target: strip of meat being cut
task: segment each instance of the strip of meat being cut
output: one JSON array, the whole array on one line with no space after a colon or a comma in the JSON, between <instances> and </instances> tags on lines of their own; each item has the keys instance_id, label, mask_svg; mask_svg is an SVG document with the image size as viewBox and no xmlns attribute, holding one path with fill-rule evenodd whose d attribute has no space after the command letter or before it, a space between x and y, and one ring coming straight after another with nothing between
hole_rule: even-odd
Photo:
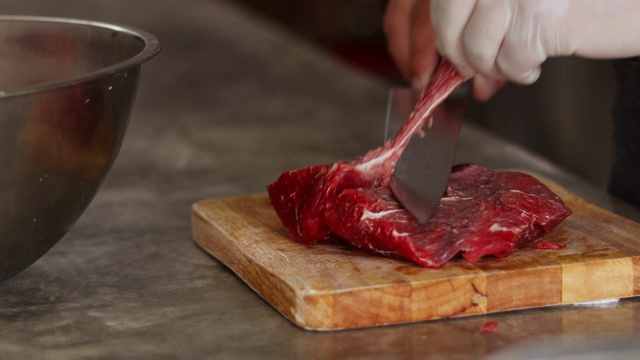
<instances>
[{"instance_id":1,"label":"strip of meat being cut","mask_svg":"<svg viewBox=\"0 0 640 360\"><path fill-rule=\"evenodd\" d=\"M431 121L432 110L466 79L446 60L441 63L428 86L421 95L413 112L397 136L380 147L349 161L340 161L333 164L317 165L286 172L267 187L272 206L293 239L300 242L313 243L336 236L357 247L390 257L405 258L425 267L439 268L459 253L472 262L485 255L506 256L518 248L534 241L555 227L571 213L559 197L533 177L519 172L496 172L474 164L460 165L453 168L446 193L428 221L422 225L399 203L390 190L389 184L395 164L407 145L410 137L422 128L426 121Z\"/></svg>"}]
</instances>

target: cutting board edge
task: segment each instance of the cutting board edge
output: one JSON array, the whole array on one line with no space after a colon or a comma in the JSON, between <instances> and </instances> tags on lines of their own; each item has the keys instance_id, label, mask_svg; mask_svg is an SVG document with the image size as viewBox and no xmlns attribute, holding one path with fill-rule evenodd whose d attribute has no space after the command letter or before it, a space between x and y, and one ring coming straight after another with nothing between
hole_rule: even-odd
<instances>
[{"instance_id":1,"label":"cutting board edge","mask_svg":"<svg viewBox=\"0 0 640 360\"><path fill-rule=\"evenodd\" d=\"M443 310L446 306L436 307L431 313L442 313L446 315L435 315L412 317L416 309L408 309L402 320L384 318L384 314L376 314L348 320L335 316L334 312L347 312L356 310L359 305L349 302L350 295L363 292L360 288L343 289L330 294L314 288L298 289L286 281L286 277L279 276L261 264L259 259L255 259L240 250L227 232L217 224L208 219L205 211L206 205L234 200L234 198L206 200L193 206L193 228L194 240L198 246L228 267L247 285L292 323L304 329L316 331L328 331L385 326L395 324L409 323L483 314L488 312L480 306L473 307L469 305L464 312L447 310ZM366 289L370 294L379 291L383 293L391 284L384 284ZM255 284L270 285L280 290L275 292L258 288ZM425 282L412 283L408 282L403 285L409 288L424 286ZM210 240L217 240L224 243L216 244ZM398 317L399 310L392 315ZM252 274L249 269L258 270ZM256 275L260 277L260 281L255 280ZM253 266L246 266L249 262Z\"/></svg>"},{"instance_id":2,"label":"cutting board edge","mask_svg":"<svg viewBox=\"0 0 640 360\"><path fill-rule=\"evenodd\" d=\"M218 225L208 219L205 209L207 204L219 204L226 201L233 201L236 197L225 198L204 200L194 204L192 218L193 240L199 247L233 271L242 281L293 324L307 330L318 331L331 331L362 328L369 328L390 325L485 314L487 310L477 306L474 311L467 308L466 312L447 313L442 316L436 315L417 317L411 317L411 312L405 314L404 320L390 319L385 319L383 314L360 317L350 321L335 316L334 312L356 311L358 304L349 304L349 295L361 293L363 289L358 288L342 289L332 293L316 289L312 286L304 289L299 289L261 264L259 259L254 259L239 249L228 233ZM383 284L365 289L370 292L379 291L383 293L391 285ZM281 291L265 291L255 285L263 285L271 284ZM411 288L425 284L407 282L401 285ZM257 270L257 274L252 274L250 268ZM215 244L214 239L223 243ZM255 281L257 275L261 281ZM435 311L442 310L442 306ZM250 263L251 267L246 265Z\"/></svg>"},{"instance_id":3,"label":"cutting board edge","mask_svg":"<svg viewBox=\"0 0 640 360\"><path fill-rule=\"evenodd\" d=\"M316 309L313 305L326 299L327 295L312 288L300 289L278 276L254 259L245 254L231 241L225 241L230 236L217 225L207 219L201 208L204 204L219 200L233 200L235 196L223 199L210 199L198 202L192 206L192 224L193 240L199 247L233 271L241 280L289 321L302 328L310 330L332 330L343 329L331 323L326 323L326 319L332 319L331 313L324 316L309 316L310 312L305 309ZM208 242L205 233L211 238L223 241L231 245L227 250L224 246L217 246L211 242ZM281 290L276 292L270 291L264 291L256 286L257 284L270 285ZM243 259L246 261L233 261L234 257L224 251L235 251L239 259ZM242 266L249 263L259 272L255 274L251 274L249 266ZM267 280L266 283L258 281L252 281L256 276ZM325 320L319 322L318 317ZM212 231L207 231L209 227Z\"/></svg>"},{"instance_id":4,"label":"cutting board edge","mask_svg":"<svg viewBox=\"0 0 640 360\"><path fill-rule=\"evenodd\" d=\"M314 322L307 319L306 310L320 299L314 291L309 292L299 291L285 281L281 282L290 287L292 303L297 305L287 310L284 306L265 296L265 293L254 287L245 277L237 267L229 264L229 260L220 259L220 254L209 250L206 245L197 240L194 232L194 239L203 250L217 258L232 269L242 280L290 321L299 327L310 330L324 331L373 327L395 324L411 323L469 316L494 314L500 312L570 305L574 303L561 301L530 306L523 306L504 309L497 309L490 311L478 311L467 314L462 314L443 316L436 316L390 321L354 323L347 324L339 322L330 323L326 322ZM218 199L207 199L194 204L194 217L199 206L206 207L207 203L247 198L243 196ZM215 226L221 232L220 237L230 236L211 221L206 220L204 215L200 213L202 220L211 226ZM619 298L633 297L638 295L638 286L633 286L632 294L620 294ZM612 297L596 297L591 299L581 299L585 301L605 300ZM258 194L250 196L257 199L265 198L265 194ZM591 208L596 206L591 203L578 198ZM273 274L266 268L260 265L263 271ZM298 306L298 301L302 302L304 306ZM608 211L596 207L598 210ZM330 313L325 315L331 317ZM331 297L331 301L336 300ZM633 260L635 266L636 260ZM636 276L634 271L634 280Z\"/></svg>"}]
</instances>

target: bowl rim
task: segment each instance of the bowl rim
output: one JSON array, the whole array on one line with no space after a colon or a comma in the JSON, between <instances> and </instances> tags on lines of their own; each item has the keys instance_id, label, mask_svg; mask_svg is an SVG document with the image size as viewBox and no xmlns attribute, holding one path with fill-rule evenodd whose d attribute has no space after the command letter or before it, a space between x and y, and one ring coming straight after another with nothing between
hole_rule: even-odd
<instances>
[{"instance_id":1,"label":"bowl rim","mask_svg":"<svg viewBox=\"0 0 640 360\"><path fill-rule=\"evenodd\" d=\"M157 37L150 33L131 26L121 25L99 21L70 18L39 16L17 15L0 15L0 22L7 21L34 22L42 22L77 25L102 28L134 36L145 44L141 50L133 56L116 64L94 71L81 75L64 79L21 88L12 89L5 92L0 87L0 99L22 95L69 86L85 82L112 75L123 70L132 68L141 64L156 56L161 51L161 45Z\"/></svg>"}]
</instances>

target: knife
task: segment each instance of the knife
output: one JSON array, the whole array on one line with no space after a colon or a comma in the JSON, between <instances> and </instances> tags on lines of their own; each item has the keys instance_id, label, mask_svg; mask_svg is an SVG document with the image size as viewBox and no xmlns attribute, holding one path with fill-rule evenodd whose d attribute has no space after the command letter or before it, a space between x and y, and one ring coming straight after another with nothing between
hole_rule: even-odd
<instances>
[{"instance_id":1,"label":"knife","mask_svg":"<svg viewBox=\"0 0 640 360\"><path fill-rule=\"evenodd\" d=\"M438 205L446 189L452 167L463 116L470 90L470 86L467 81L457 89L435 109L432 121L428 121L421 131L413 135L396 164L390 185L393 192L403 206L421 223L426 222L433 211ZM414 109L419 92L406 88L392 88L389 97L387 115L385 127L385 141L397 134Z\"/></svg>"}]
</instances>

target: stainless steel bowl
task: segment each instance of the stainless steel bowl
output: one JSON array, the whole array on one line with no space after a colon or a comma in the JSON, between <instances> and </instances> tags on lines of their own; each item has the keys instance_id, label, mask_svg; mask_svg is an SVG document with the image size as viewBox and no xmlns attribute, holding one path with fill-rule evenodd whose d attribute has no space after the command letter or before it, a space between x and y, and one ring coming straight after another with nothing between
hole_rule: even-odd
<instances>
[{"instance_id":1,"label":"stainless steel bowl","mask_svg":"<svg viewBox=\"0 0 640 360\"><path fill-rule=\"evenodd\" d=\"M90 203L119 152L127 126L138 83L141 64L155 56L161 50L158 40L148 33L127 27L87 21L53 18L13 16L0 16L0 164L3 168L0 172L0 280L7 279L29 266L50 249L71 227Z\"/></svg>"}]
</instances>

